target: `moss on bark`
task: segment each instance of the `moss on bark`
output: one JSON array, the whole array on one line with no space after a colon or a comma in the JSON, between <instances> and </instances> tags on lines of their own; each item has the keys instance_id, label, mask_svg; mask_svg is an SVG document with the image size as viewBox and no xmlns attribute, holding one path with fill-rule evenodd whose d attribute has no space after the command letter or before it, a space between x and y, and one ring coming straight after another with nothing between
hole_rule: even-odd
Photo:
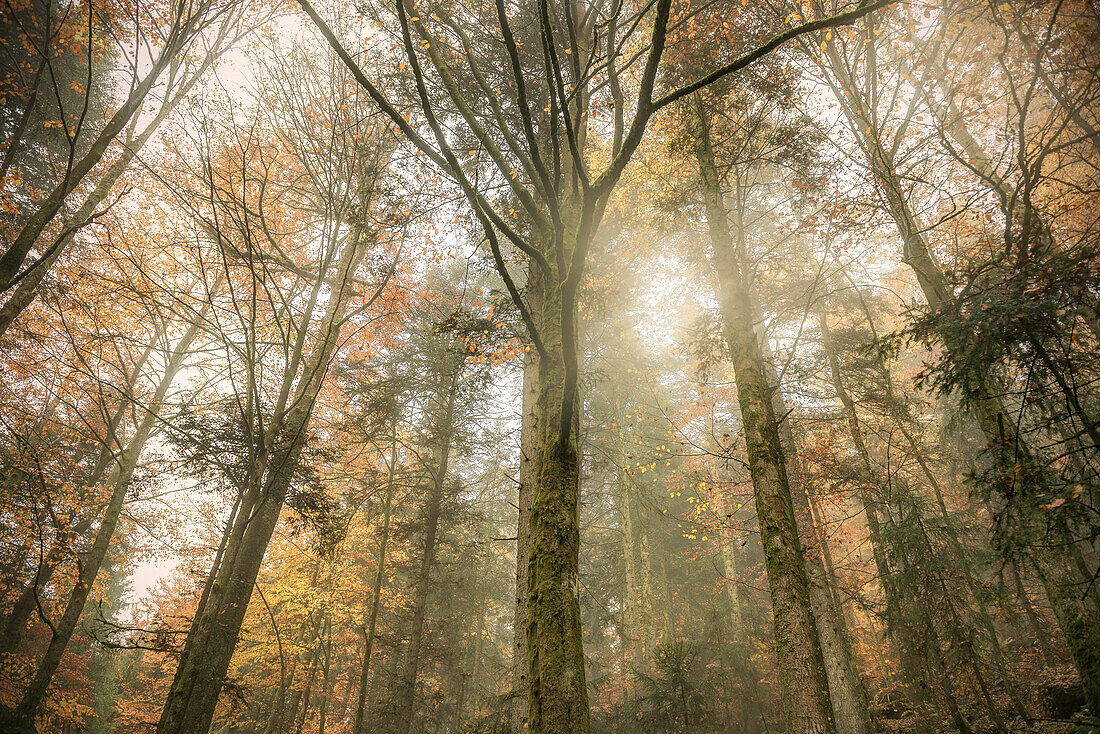
<instances>
[{"instance_id":1,"label":"moss on bark","mask_svg":"<svg viewBox=\"0 0 1100 734\"><path fill-rule=\"evenodd\" d=\"M527 624L529 707L528 731L551 734L585 734L590 725L582 646L577 576L579 549L578 497L580 456L575 427L579 417L575 412L563 422L562 410L567 368L562 348L563 328L562 300L559 288L547 288L543 296L541 331L545 352L539 364L538 441L536 452L537 479L532 498L529 533ZM572 428L563 436L562 426ZM555 275L548 282L558 282Z\"/></svg>"}]
</instances>

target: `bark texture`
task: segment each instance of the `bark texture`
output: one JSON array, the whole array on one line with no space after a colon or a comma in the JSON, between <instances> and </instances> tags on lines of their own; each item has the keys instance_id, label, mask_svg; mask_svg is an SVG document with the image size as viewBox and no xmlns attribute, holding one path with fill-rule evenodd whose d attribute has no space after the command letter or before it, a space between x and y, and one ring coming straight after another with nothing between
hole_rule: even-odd
<instances>
[{"instance_id":1,"label":"bark texture","mask_svg":"<svg viewBox=\"0 0 1100 734\"><path fill-rule=\"evenodd\" d=\"M528 568L530 549L530 522L532 497L537 478L536 458L538 433L539 356L533 349L524 356L521 411L520 458L517 505L518 509L516 551L515 612L513 630L513 689L511 718L512 730L515 734L522 734L527 730L528 716L528 677L529 671L527 629ZM542 282L536 266L531 266L527 286L527 300L534 312L541 303Z\"/></svg>"},{"instance_id":2,"label":"bark texture","mask_svg":"<svg viewBox=\"0 0 1100 734\"><path fill-rule=\"evenodd\" d=\"M578 591L579 531L578 513L580 456L576 428L579 417L577 401L568 399L568 389L575 389L579 362L575 322L563 304L561 288L547 288L543 295L540 327L544 350L539 364L538 437L536 452L537 479L532 498L528 570L527 635L529 669L529 730L543 734L582 734L589 730L590 722L582 647ZM547 282L555 282L555 274Z\"/></svg>"},{"instance_id":3,"label":"bark texture","mask_svg":"<svg viewBox=\"0 0 1100 734\"><path fill-rule=\"evenodd\" d=\"M737 389L773 607L774 627L785 716L789 731L804 734L832 734L836 732L820 639L815 622L801 543L797 530L786 464L781 446L778 426L764 372L765 365L753 324L752 307L742 268L731 235L702 100L697 94L689 104L694 149L700 172L715 267L719 285L719 302Z\"/></svg>"}]
</instances>

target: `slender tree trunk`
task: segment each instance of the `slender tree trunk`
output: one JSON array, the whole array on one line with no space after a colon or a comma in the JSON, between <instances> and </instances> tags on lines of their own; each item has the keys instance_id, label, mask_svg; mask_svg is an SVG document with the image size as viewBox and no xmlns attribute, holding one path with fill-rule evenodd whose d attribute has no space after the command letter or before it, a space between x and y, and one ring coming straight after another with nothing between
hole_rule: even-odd
<instances>
[{"instance_id":1,"label":"slender tree trunk","mask_svg":"<svg viewBox=\"0 0 1100 734\"><path fill-rule=\"evenodd\" d=\"M364 734L366 730L365 715L371 660L381 600L381 594L385 573L385 560L388 543L395 484L395 477L397 457L396 416L392 427L391 446L383 513L383 523L379 540L379 547L368 622L364 630L365 638L363 657L359 679L358 693L353 732L357 734Z\"/></svg>"},{"instance_id":2,"label":"slender tree trunk","mask_svg":"<svg viewBox=\"0 0 1100 734\"><path fill-rule=\"evenodd\" d=\"M321 669L321 701L317 705L317 734L324 734L324 727L328 723L329 709L329 696L332 691L332 638L329 634L324 641L324 665Z\"/></svg>"},{"instance_id":3,"label":"slender tree trunk","mask_svg":"<svg viewBox=\"0 0 1100 734\"><path fill-rule=\"evenodd\" d=\"M987 605L982 597L980 582L976 577L970 563L970 555L964 547L954 521L948 510L941 486L914 437L904 424L908 416L899 416L895 421L913 452L913 455L933 490L937 505L953 555L954 565L961 570L976 608L975 616L989 643L997 672L1003 682L1010 701L1017 714L1026 722L1030 718L1013 684L997 631ZM886 378L888 400L893 405L900 404L893 399L889 371L880 363L879 368ZM991 715L996 720L1000 715L991 707ZM987 693L986 697L989 707L994 706ZM975 667L975 676L981 677L981 673Z\"/></svg>"},{"instance_id":4,"label":"slender tree trunk","mask_svg":"<svg viewBox=\"0 0 1100 734\"><path fill-rule=\"evenodd\" d=\"M430 584L430 575L434 563L439 516L444 493L452 439L455 402L461 368L460 362L449 377L443 398L446 402L436 422L432 462L424 509L424 544L415 583L409 638L397 684L395 699L397 706L397 734L407 734L411 728L415 712L416 686Z\"/></svg>"},{"instance_id":5,"label":"slender tree trunk","mask_svg":"<svg viewBox=\"0 0 1100 734\"><path fill-rule=\"evenodd\" d=\"M453 727L454 731L461 731L467 698L467 690L471 680L476 684L481 655L482 641L484 637L483 629L484 619L483 615L478 615L475 637L474 648L471 652L472 658L460 673L460 680Z\"/></svg>"},{"instance_id":6,"label":"slender tree trunk","mask_svg":"<svg viewBox=\"0 0 1100 734\"><path fill-rule=\"evenodd\" d=\"M1017 599L1023 609L1036 644L1040 651L1044 663L1049 666L1054 664L1055 658L1048 639L1048 634L1041 622L1022 580L1020 565L1014 556L1010 561L1014 587Z\"/></svg>"},{"instance_id":7,"label":"slender tree trunk","mask_svg":"<svg viewBox=\"0 0 1100 734\"><path fill-rule=\"evenodd\" d=\"M721 534L720 556L722 561L722 569L726 582L726 592L730 610L730 619L735 654L741 658L740 663L744 671L742 688L743 694L741 704L741 731L745 734L757 734L762 708L762 692L760 686L760 673L752 661L749 635L745 623L742 596L740 586L737 540L736 536L724 527ZM734 514L732 503L724 497L718 500L718 508L722 516L728 518Z\"/></svg>"},{"instance_id":8,"label":"slender tree trunk","mask_svg":"<svg viewBox=\"0 0 1100 734\"><path fill-rule=\"evenodd\" d=\"M719 281L719 299L737 388L773 606L774 626L785 712L789 732L801 734L833 734L835 727L823 655L810 596L811 592L794 513L787 471L780 442L779 429L764 375L764 361L753 325L751 302L729 228L701 98L696 94L691 102L692 128L696 157L700 167L715 266Z\"/></svg>"},{"instance_id":9,"label":"slender tree trunk","mask_svg":"<svg viewBox=\"0 0 1100 734\"><path fill-rule=\"evenodd\" d=\"M954 556L954 564L961 570L977 610L975 615L990 644L995 666L1005 686L1009 698L1016 712L1024 721L1028 721L1030 717L1014 687L995 626L981 593L981 585L972 568L969 554L963 544L954 520L947 507L942 486L931 467L923 449L907 426L912 420L904 403L894 395L892 376L887 366L878 358L876 367L883 379L886 400L893 410L891 417L908 444L917 463L933 491L949 544ZM847 401L846 411L855 414L854 406L841 383L839 373L839 362L830 344L826 347L836 371L834 383ZM830 338L827 316L822 310L818 317L824 341ZM871 315L861 297L866 317L871 325ZM991 716L996 720L1000 715L991 708ZM869 459L864 462L869 473L870 469ZM959 630L957 625L952 628L955 633ZM933 552L930 543L927 551ZM971 645L968 650L975 653ZM974 674L980 676L980 670Z\"/></svg>"},{"instance_id":10,"label":"slender tree trunk","mask_svg":"<svg viewBox=\"0 0 1100 734\"><path fill-rule=\"evenodd\" d=\"M118 158L99 179L95 187L81 206L62 226L62 233L51 247L52 251L31 271L27 272L0 309L0 336L2 336L23 311L38 295L40 286L50 269L75 239L76 231L94 216L98 207L105 201L116 184L136 156L165 119L195 86L205 71L220 57L221 52L209 53L201 64L187 80L177 88L161 106L156 116L135 137L133 132L141 116L140 112L133 116Z\"/></svg>"},{"instance_id":11,"label":"slender tree trunk","mask_svg":"<svg viewBox=\"0 0 1100 734\"><path fill-rule=\"evenodd\" d=\"M666 582L657 588L657 573L650 549L650 540L648 534L643 534L638 543L638 563L642 586L642 613L648 622L642 626L643 646L647 659L651 657L657 646L663 641L671 638L672 623L671 618L671 598L669 586ZM662 577L668 580L662 565Z\"/></svg>"},{"instance_id":12,"label":"slender tree trunk","mask_svg":"<svg viewBox=\"0 0 1100 734\"><path fill-rule=\"evenodd\" d=\"M922 645L926 678L933 688L938 689L940 700L945 703L953 723L960 734L971 734L971 728L958 705L953 678L954 667L946 657L936 622L932 617L933 611L924 604L914 606L913 611L918 620L917 627L918 635L916 644ZM919 535L922 541L917 548L907 544L899 544L894 547L902 569L920 569L920 560L932 552L922 524L917 520ZM909 503L898 502L899 519L912 523L918 516L917 510ZM954 637L957 633L957 624L952 610L937 610L936 614L947 613L949 617L945 622ZM886 517L893 524L888 503Z\"/></svg>"},{"instance_id":13,"label":"slender tree trunk","mask_svg":"<svg viewBox=\"0 0 1100 734\"><path fill-rule=\"evenodd\" d=\"M620 634L628 673L641 670L645 660L643 626L650 623L641 610L644 591L638 568L637 529L635 523L634 488L625 471L617 471L616 476L616 491L622 527L621 536L625 575L625 585L623 591L623 616ZM617 462L626 467L626 457L622 434L617 432ZM622 406L615 402L617 420L622 426Z\"/></svg>"},{"instance_id":14,"label":"slender tree trunk","mask_svg":"<svg viewBox=\"0 0 1100 734\"><path fill-rule=\"evenodd\" d=\"M347 682L344 693L340 699L340 718L341 722L352 708L352 702L353 694L357 693L359 680L358 676L350 675L347 678ZM353 734L358 734L354 728L355 720L353 715L352 722L352 730Z\"/></svg>"},{"instance_id":15,"label":"slender tree trunk","mask_svg":"<svg viewBox=\"0 0 1100 734\"><path fill-rule=\"evenodd\" d=\"M110 500L102 517L92 546L81 567L79 576L59 621L54 627L49 644L32 680L14 713L15 726L32 729L35 715L45 696L80 620L97 577L107 556L128 490L142 450L157 427L159 410L170 386L181 368L191 343L200 331L194 323L185 333L172 352L160 381L147 407L145 415L108 477L107 486L112 488Z\"/></svg>"},{"instance_id":16,"label":"slender tree trunk","mask_svg":"<svg viewBox=\"0 0 1100 734\"><path fill-rule=\"evenodd\" d=\"M848 425L850 437L863 465L864 481L868 489L874 482L874 471L854 403L843 382L839 359L833 347L826 315L822 309L818 315L823 347L829 364L833 386L844 410ZM882 545L878 506L865 488L861 493L869 534L873 557L885 598L888 620L900 620L904 601L894 579ZM892 623L888 628L892 635L898 652L910 697L917 705L928 705L924 679L924 666L916 659L917 639L909 630L900 630Z\"/></svg>"},{"instance_id":17,"label":"slender tree trunk","mask_svg":"<svg viewBox=\"0 0 1100 734\"><path fill-rule=\"evenodd\" d=\"M322 669L322 693L318 708L318 734L324 734L326 725L330 694L332 682L331 677L331 619L326 615L326 626L324 646L324 661Z\"/></svg>"},{"instance_id":18,"label":"slender tree trunk","mask_svg":"<svg viewBox=\"0 0 1100 734\"><path fill-rule=\"evenodd\" d=\"M81 483L89 490L80 498L90 506L79 520L68 528L57 527L58 535L33 575L26 583L6 617L0 637L0 663L20 646L23 633L32 613L37 607L39 590L47 586L53 575L62 564L76 542L92 529L95 521L110 502L103 504L93 496L95 491L117 464L116 454L128 447L119 445L118 435L124 418L133 406L132 396L146 364L162 331L158 330L142 354L129 371L127 382L121 389L125 396L113 410L107 424L95 464ZM142 447L132 441L127 445L139 453ZM56 402L46 410L48 414L56 410Z\"/></svg>"},{"instance_id":19,"label":"slender tree trunk","mask_svg":"<svg viewBox=\"0 0 1100 734\"><path fill-rule=\"evenodd\" d=\"M297 734L301 734L307 719L310 706L310 701L312 690L318 667L317 663L320 657L320 646L312 648L312 652L305 687L301 694L301 704L300 715L297 700L291 708L293 716L292 723L296 723L295 730Z\"/></svg>"},{"instance_id":20,"label":"slender tree trunk","mask_svg":"<svg viewBox=\"0 0 1100 734\"><path fill-rule=\"evenodd\" d=\"M2 576L0 583L0 604L5 604L16 589L20 586L26 571L26 565L32 546L32 540L31 536L25 536L19 542L19 547L10 562L4 564ZM7 496L11 491L11 487L6 481L0 491ZM6 626L6 618L0 615L0 627Z\"/></svg>"},{"instance_id":21,"label":"slender tree trunk","mask_svg":"<svg viewBox=\"0 0 1100 734\"><path fill-rule=\"evenodd\" d=\"M634 517L629 482L624 479L624 472L618 472L616 479L620 513L622 520L622 550L625 568L625 585L623 591L623 614L621 638L628 670L639 670L642 663L642 658L638 636L643 622L639 613L640 587L636 558Z\"/></svg>"},{"instance_id":22,"label":"slender tree trunk","mask_svg":"<svg viewBox=\"0 0 1100 734\"><path fill-rule=\"evenodd\" d=\"M722 561L723 573L726 579L727 587L727 597L729 602L731 615L731 624L735 640L741 645L747 642L747 631L745 627L741 596L737 556L737 540L734 534L724 527L721 536L721 543L720 554ZM722 515L726 517L732 516L733 512L730 502L725 498L721 498L719 506Z\"/></svg>"},{"instance_id":23,"label":"slender tree trunk","mask_svg":"<svg viewBox=\"0 0 1100 734\"><path fill-rule=\"evenodd\" d=\"M270 709L266 724L263 730L264 734L272 734L281 726L286 704L286 694L293 682L297 671L298 660L296 655L289 671L281 680L279 688L275 689L275 693Z\"/></svg>"},{"instance_id":24,"label":"slender tree trunk","mask_svg":"<svg viewBox=\"0 0 1100 734\"><path fill-rule=\"evenodd\" d=\"M816 625L819 633L835 721L838 734L871 734L873 727L869 712L870 706L856 665L851 642L844 624L843 608L830 570L831 560L824 525L816 523L812 499L806 486L798 477L798 452L789 421L784 420L779 427L780 442L787 462L796 521L806 531L802 534L808 541L804 555ZM777 416L787 416L788 411L766 337L762 332L756 335L764 358L764 371L772 393L773 412Z\"/></svg>"},{"instance_id":25,"label":"slender tree trunk","mask_svg":"<svg viewBox=\"0 0 1100 734\"><path fill-rule=\"evenodd\" d=\"M299 669L309 670L315 653L311 642L317 638L325 617L322 612L310 614L298 629L295 647L299 648L298 654L294 656L290 670L281 683L276 695L265 730L265 734L283 730L285 716L289 713L291 727L297 719L298 708L301 698L301 690L294 690L288 703L287 694L292 688ZM315 590L320 572L319 566L314 569L310 582L310 588Z\"/></svg>"}]
</instances>

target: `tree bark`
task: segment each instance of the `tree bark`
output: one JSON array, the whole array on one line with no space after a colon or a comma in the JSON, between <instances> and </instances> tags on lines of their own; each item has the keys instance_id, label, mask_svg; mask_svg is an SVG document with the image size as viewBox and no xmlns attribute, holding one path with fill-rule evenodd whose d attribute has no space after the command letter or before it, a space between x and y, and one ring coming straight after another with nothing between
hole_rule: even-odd
<instances>
[{"instance_id":1,"label":"tree bark","mask_svg":"<svg viewBox=\"0 0 1100 734\"><path fill-rule=\"evenodd\" d=\"M541 734L587 734L590 724L581 633L578 591L579 533L578 513L580 456L578 439L579 401L574 398L579 367L574 302L563 297L562 287L549 287L564 276L555 270L544 281L548 286L543 294L540 329L545 354L540 355L538 404L537 480L532 499L528 570L527 635L529 670L529 731ZM573 232L573 247L579 245Z\"/></svg>"},{"instance_id":2,"label":"tree bark","mask_svg":"<svg viewBox=\"0 0 1100 734\"><path fill-rule=\"evenodd\" d=\"M764 373L764 361L753 325L751 301L730 231L701 97L696 94L689 104L695 153L700 169L715 267L719 283L719 301L735 377L772 601L779 672L788 730L800 734L832 734L836 731L822 650L810 597L810 586L796 524L787 470L780 441L779 431Z\"/></svg>"},{"instance_id":3,"label":"tree bark","mask_svg":"<svg viewBox=\"0 0 1100 734\"><path fill-rule=\"evenodd\" d=\"M856 666L852 645L845 626L843 611L833 577L826 565L829 551L824 525L817 524L808 488L797 478L798 452L789 421L784 420L779 427L780 444L786 458L791 484L792 499L797 523L804 529L803 536L810 546L804 554L815 621L820 638L835 722L838 734L872 734L874 728L870 716L868 699ZM764 371L772 396L773 413L777 416L787 416L788 411L773 359L762 329L758 329L757 337L764 360Z\"/></svg>"},{"instance_id":4,"label":"tree bark","mask_svg":"<svg viewBox=\"0 0 1100 734\"><path fill-rule=\"evenodd\" d=\"M616 491L618 508L621 521L621 538L625 577L625 583L622 593L622 619L620 635L627 672L642 670L652 650L646 648L646 639L643 628L653 622L643 611L645 591L639 561L639 531L636 525L635 489L626 472L621 470L616 473ZM622 432L616 432L617 463L624 468L627 464L626 454ZM616 395L614 403L616 420L620 425L625 425L621 402Z\"/></svg>"}]
</instances>

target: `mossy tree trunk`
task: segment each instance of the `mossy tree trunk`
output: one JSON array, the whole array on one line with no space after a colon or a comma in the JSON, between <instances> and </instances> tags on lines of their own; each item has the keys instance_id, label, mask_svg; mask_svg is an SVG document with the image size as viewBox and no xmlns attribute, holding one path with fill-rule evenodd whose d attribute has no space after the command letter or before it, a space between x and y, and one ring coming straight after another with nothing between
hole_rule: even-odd
<instances>
[{"instance_id":1,"label":"mossy tree trunk","mask_svg":"<svg viewBox=\"0 0 1100 734\"><path fill-rule=\"evenodd\" d=\"M515 612L513 631L513 687L511 721L513 734L526 734L528 721L528 679L529 669L527 635L527 604L528 586L527 581L530 547L530 518L532 497L537 478L536 458L538 433L539 356L533 349L524 355L521 409L520 457L517 508ZM538 268L533 264L529 271L526 292L527 300L536 314L541 301L542 283Z\"/></svg>"},{"instance_id":2,"label":"mossy tree trunk","mask_svg":"<svg viewBox=\"0 0 1100 734\"><path fill-rule=\"evenodd\" d=\"M580 359L577 347L575 294L563 293L562 287L547 287L542 295L540 326L543 349L539 364L538 427L536 450L537 479L531 503L527 611L527 636L529 671L529 731L550 734L581 734L589 730L589 713L582 646L578 589L579 539L578 505L580 456L577 432L579 405L576 395ZM565 239L575 250L578 240L575 223ZM546 283L563 282L556 265L547 277Z\"/></svg>"},{"instance_id":3,"label":"mossy tree trunk","mask_svg":"<svg viewBox=\"0 0 1100 734\"><path fill-rule=\"evenodd\" d=\"M778 425L764 373L765 365L753 324L751 300L731 234L701 97L697 95L688 103L692 137L702 185L719 291L718 297L736 383L772 601L779 672L788 730L802 734L832 734L836 731L822 650L810 597L810 586L796 524L786 464L780 442Z\"/></svg>"}]
</instances>

